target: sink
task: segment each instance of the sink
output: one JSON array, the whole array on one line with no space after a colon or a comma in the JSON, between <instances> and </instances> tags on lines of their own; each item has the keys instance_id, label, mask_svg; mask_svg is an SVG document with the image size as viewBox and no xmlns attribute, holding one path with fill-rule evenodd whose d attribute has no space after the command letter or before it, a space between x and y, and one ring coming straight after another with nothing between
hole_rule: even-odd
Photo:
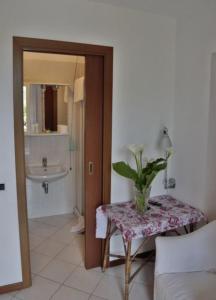
<instances>
[{"instance_id":1,"label":"sink","mask_svg":"<svg viewBox=\"0 0 216 300\"><path fill-rule=\"evenodd\" d=\"M42 183L43 182L51 182L59 179L65 177L68 173L68 172L65 167L64 167L60 165L50 165L46 167L35 165L31 165L26 167L26 177L31 180Z\"/></svg>"}]
</instances>

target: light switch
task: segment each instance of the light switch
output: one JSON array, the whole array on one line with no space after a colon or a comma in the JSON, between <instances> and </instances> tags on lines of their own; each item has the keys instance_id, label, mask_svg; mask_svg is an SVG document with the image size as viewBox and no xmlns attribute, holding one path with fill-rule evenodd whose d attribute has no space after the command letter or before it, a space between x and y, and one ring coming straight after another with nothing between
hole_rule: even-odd
<instances>
[{"instance_id":1,"label":"light switch","mask_svg":"<svg viewBox=\"0 0 216 300\"><path fill-rule=\"evenodd\" d=\"M0 191L5 190L5 184L4 183L0 183Z\"/></svg>"}]
</instances>

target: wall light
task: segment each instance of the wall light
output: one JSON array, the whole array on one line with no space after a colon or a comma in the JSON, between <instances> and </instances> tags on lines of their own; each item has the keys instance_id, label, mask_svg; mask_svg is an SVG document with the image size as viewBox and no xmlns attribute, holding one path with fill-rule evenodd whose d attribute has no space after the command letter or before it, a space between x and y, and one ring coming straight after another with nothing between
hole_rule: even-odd
<instances>
[{"instance_id":1,"label":"wall light","mask_svg":"<svg viewBox=\"0 0 216 300\"><path fill-rule=\"evenodd\" d=\"M164 152L165 158L167 162L167 167L164 172L164 188L167 189L174 189L176 185L176 183L175 178L168 178L168 158L169 152L173 147L172 142L168 134L168 130L165 126L162 130L161 138L159 144L159 148Z\"/></svg>"}]
</instances>

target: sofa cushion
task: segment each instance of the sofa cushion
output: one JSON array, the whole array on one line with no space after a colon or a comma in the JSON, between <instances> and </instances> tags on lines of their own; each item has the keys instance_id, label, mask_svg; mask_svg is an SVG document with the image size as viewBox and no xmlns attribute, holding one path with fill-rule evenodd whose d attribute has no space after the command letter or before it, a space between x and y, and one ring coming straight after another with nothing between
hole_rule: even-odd
<instances>
[{"instance_id":1,"label":"sofa cushion","mask_svg":"<svg viewBox=\"0 0 216 300\"><path fill-rule=\"evenodd\" d=\"M216 300L216 273L204 272L179 273L163 274L156 277L155 282L155 300Z\"/></svg>"}]
</instances>

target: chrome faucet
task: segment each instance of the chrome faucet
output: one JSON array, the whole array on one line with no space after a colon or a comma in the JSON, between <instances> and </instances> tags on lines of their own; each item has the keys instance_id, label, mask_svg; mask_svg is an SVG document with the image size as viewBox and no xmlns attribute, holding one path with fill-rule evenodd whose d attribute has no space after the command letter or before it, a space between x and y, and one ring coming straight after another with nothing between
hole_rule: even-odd
<instances>
[{"instance_id":1,"label":"chrome faucet","mask_svg":"<svg viewBox=\"0 0 216 300\"><path fill-rule=\"evenodd\" d=\"M43 157L42 160L42 164L43 168L47 168L47 157Z\"/></svg>"}]
</instances>

